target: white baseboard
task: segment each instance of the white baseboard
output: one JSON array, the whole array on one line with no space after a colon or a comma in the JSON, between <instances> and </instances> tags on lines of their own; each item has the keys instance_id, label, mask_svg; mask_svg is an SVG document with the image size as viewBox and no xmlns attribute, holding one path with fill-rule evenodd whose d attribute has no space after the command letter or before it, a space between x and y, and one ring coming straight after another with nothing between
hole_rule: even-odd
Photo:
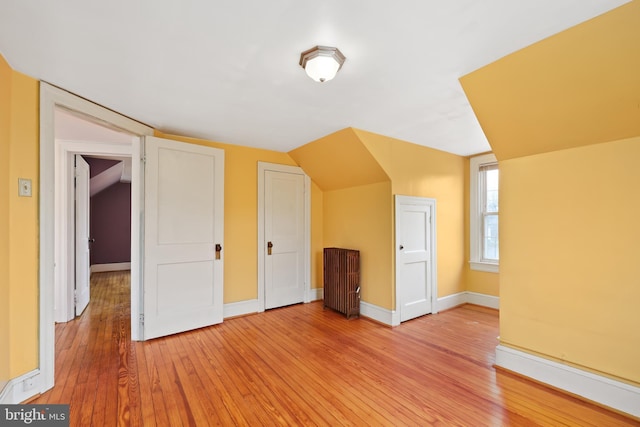
<instances>
[{"instance_id":1,"label":"white baseboard","mask_svg":"<svg viewBox=\"0 0 640 427\"><path fill-rule=\"evenodd\" d=\"M366 317L370 318L378 322L391 326L396 326L400 324L399 316L395 310L391 310L387 309L362 301L360 303L360 315Z\"/></svg>"},{"instance_id":2,"label":"white baseboard","mask_svg":"<svg viewBox=\"0 0 640 427\"><path fill-rule=\"evenodd\" d=\"M486 307L495 309L499 309L499 297L483 294L467 291L467 298L466 303L473 304Z\"/></svg>"},{"instance_id":3,"label":"white baseboard","mask_svg":"<svg viewBox=\"0 0 640 427\"><path fill-rule=\"evenodd\" d=\"M467 303L470 303L497 309L499 305L499 298L492 296L470 292L462 292L440 298L437 303L438 311L444 310ZM395 310L389 310L361 300L360 305L360 315L390 326L397 326L401 323L399 313ZM224 318L232 317L259 312L259 304L257 299L224 304ZM310 290L309 301L323 300L323 288L315 288Z\"/></svg>"},{"instance_id":4,"label":"white baseboard","mask_svg":"<svg viewBox=\"0 0 640 427\"><path fill-rule=\"evenodd\" d=\"M323 288L312 288L314 289L310 289L309 296L309 302L321 300L323 300Z\"/></svg>"},{"instance_id":5,"label":"white baseboard","mask_svg":"<svg viewBox=\"0 0 640 427\"><path fill-rule=\"evenodd\" d=\"M223 318L227 319L226 318L239 316L256 313L259 311L259 303L258 299L251 299L253 300L248 300L231 303L224 304L223 309Z\"/></svg>"},{"instance_id":6,"label":"white baseboard","mask_svg":"<svg viewBox=\"0 0 640 427\"><path fill-rule=\"evenodd\" d=\"M438 312L446 310L465 304L467 301L467 292L461 292L454 294L439 298L438 297L437 304Z\"/></svg>"},{"instance_id":7,"label":"white baseboard","mask_svg":"<svg viewBox=\"0 0 640 427\"><path fill-rule=\"evenodd\" d=\"M227 318L239 316L256 313L260 311L260 305L258 299L251 299L253 300L248 300L224 304L223 309L223 318ZM309 302L315 301L323 299L323 289L321 288L310 289L309 298Z\"/></svg>"},{"instance_id":8,"label":"white baseboard","mask_svg":"<svg viewBox=\"0 0 640 427\"><path fill-rule=\"evenodd\" d=\"M496 349L496 365L503 368L582 397L597 403L629 414L636 417L640 417L640 388L632 385L576 368L505 346L499 344Z\"/></svg>"},{"instance_id":9,"label":"white baseboard","mask_svg":"<svg viewBox=\"0 0 640 427\"><path fill-rule=\"evenodd\" d=\"M454 294L439 298L438 297L437 303L438 311L447 310L466 303L473 304L490 308L499 309L499 297L467 291Z\"/></svg>"},{"instance_id":10,"label":"white baseboard","mask_svg":"<svg viewBox=\"0 0 640 427\"><path fill-rule=\"evenodd\" d=\"M93 273L99 272L120 271L131 270L131 262L123 262L121 263L96 264L90 266L90 272Z\"/></svg>"},{"instance_id":11,"label":"white baseboard","mask_svg":"<svg viewBox=\"0 0 640 427\"><path fill-rule=\"evenodd\" d=\"M0 404L18 404L27 400L39 394L42 386L41 381L41 377L39 369L36 369L11 380L7 383L0 393Z\"/></svg>"},{"instance_id":12,"label":"white baseboard","mask_svg":"<svg viewBox=\"0 0 640 427\"><path fill-rule=\"evenodd\" d=\"M467 303L498 309L499 307L499 298L493 296L465 291L437 299L437 312L445 310ZM381 323L391 326L397 326L401 323L399 312L395 310L390 310L362 301L360 302L360 315L368 317Z\"/></svg>"}]
</instances>

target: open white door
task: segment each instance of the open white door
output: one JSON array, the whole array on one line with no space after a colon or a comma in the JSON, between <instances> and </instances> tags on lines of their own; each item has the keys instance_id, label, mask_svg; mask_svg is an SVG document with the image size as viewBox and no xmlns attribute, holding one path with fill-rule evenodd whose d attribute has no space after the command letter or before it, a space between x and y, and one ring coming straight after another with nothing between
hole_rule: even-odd
<instances>
[{"instance_id":1,"label":"open white door","mask_svg":"<svg viewBox=\"0 0 640 427\"><path fill-rule=\"evenodd\" d=\"M223 226L224 150L150 137L145 137L144 258L144 340L220 323L223 319Z\"/></svg>"},{"instance_id":2,"label":"open white door","mask_svg":"<svg viewBox=\"0 0 640 427\"><path fill-rule=\"evenodd\" d=\"M426 198L403 196L396 196L396 298L401 322L430 313L435 312L436 281L435 220L435 200Z\"/></svg>"},{"instance_id":3,"label":"open white door","mask_svg":"<svg viewBox=\"0 0 640 427\"><path fill-rule=\"evenodd\" d=\"M265 243L265 308L269 309L303 302L305 294L305 227L304 223L305 215L305 177L303 173L292 173L269 170L265 170L264 175L264 221Z\"/></svg>"},{"instance_id":4,"label":"open white door","mask_svg":"<svg viewBox=\"0 0 640 427\"><path fill-rule=\"evenodd\" d=\"M75 315L79 316L87 306L90 300L90 185L90 167L81 155L75 155Z\"/></svg>"}]
</instances>

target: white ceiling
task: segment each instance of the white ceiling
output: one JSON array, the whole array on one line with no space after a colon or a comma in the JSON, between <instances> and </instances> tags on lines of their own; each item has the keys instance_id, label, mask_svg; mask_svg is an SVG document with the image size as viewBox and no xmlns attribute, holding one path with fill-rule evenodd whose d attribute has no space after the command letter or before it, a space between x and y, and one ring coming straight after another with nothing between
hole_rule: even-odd
<instances>
[{"instance_id":1,"label":"white ceiling","mask_svg":"<svg viewBox=\"0 0 640 427\"><path fill-rule=\"evenodd\" d=\"M623 4L626 0L438 0L315 0L235 0L118 0L102 1L70 0L1 0L0 5L0 52L15 70L63 88L165 132L248 146L287 151L346 127L354 127L462 155L469 155L490 149L457 78L507 54ZM300 53L318 44L338 47L348 58L335 80L320 84L308 78L298 64Z\"/></svg>"}]
</instances>

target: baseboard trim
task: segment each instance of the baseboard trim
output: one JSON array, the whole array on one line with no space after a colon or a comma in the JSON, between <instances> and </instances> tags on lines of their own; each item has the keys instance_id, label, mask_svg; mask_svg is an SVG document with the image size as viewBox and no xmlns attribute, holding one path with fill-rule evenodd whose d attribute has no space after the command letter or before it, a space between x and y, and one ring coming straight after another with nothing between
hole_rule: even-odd
<instances>
[{"instance_id":1,"label":"baseboard trim","mask_svg":"<svg viewBox=\"0 0 640 427\"><path fill-rule=\"evenodd\" d=\"M223 319L261 312L260 311L259 299L253 299L251 300L247 300L231 303L224 304L223 309ZM311 302L323 299L323 288L313 288L308 294L310 299L305 302Z\"/></svg>"},{"instance_id":2,"label":"baseboard trim","mask_svg":"<svg viewBox=\"0 0 640 427\"><path fill-rule=\"evenodd\" d=\"M120 271L131 270L131 262L123 262L121 263L94 264L90 266L90 272L93 273L101 272Z\"/></svg>"},{"instance_id":3,"label":"baseboard trim","mask_svg":"<svg viewBox=\"0 0 640 427\"><path fill-rule=\"evenodd\" d=\"M391 326L396 326L400 324L399 315L393 310L386 309L366 302L361 300L360 305L360 315L374 320L380 323Z\"/></svg>"},{"instance_id":4,"label":"baseboard trim","mask_svg":"<svg viewBox=\"0 0 640 427\"><path fill-rule=\"evenodd\" d=\"M640 388L596 374L534 355L499 344L496 348L496 365L507 370L511 371L600 404L636 417L640 417Z\"/></svg>"},{"instance_id":5,"label":"baseboard trim","mask_svg":"<svg viewBox=\"0 0 640 427\"><path fill-rule=\"evenodd\" d=\"M495 309L499 309L499 297L467 291L454 294L439 298L438 297L437 303L438 311L446 310L468 303Z\"/></svg>"},{"instance_id":6,"label":"baseboard trim","mask_svg":"<svg viewBox=\"0 0 640 427\"><path fill-rule=\"evenodd\" d=\"M439 298L437 302L438 311L442 311L467 303L498 309L499 305L499 298L492 296L467 291ZM371 319L383 324L391 326L396 326L400 325L400 317L398 312L394 310L389 310L361 300L360 305L360 315ZM223 318L226 318L239 316L259 312L259 304L257 299L224 304ZM323 300L323 288L315 288L310 290L309 295L309 301Z\"/></svg>"},{"instance_id":7,"label":"baseboard trim","mask_svg":"<svg viewBox=\"0 0 640 427\"><path fill-rule=\"evenodd\" d=\"M19 404L39 394L42 386L41 381L41 377L39 369L36 369L11 380L7 383L0 393L0 404Z\"/></svg>"},{"instance_id":8,"label":"baseboard trim","mask_svg":"<svg viewBox=\"0 0 640 427\"><path fill-rule=\"evenodd\" d=\"M473 304L486 307L495 309L499 309L499 297L467 291L467 298L466 303Z\"/></svg>"},{"instance_id":9,"label":"baseboard trim","mask_svg":"<svg viewBox=\"0 0 640 427\"><path fill-rule=\"evenodd\" d=\"M454 294L439 298L438 297L437 304L438 312L446 310L465 304L467 301L467 292L461 292Z\"/></svg>"},{"instance_id":10,"label":"baseboard trim","mask_svg":"<svg viewBox=\"0 0 640 427\"><path fill-rule=\"evenodd\" d=\"M223 318L227 318L239 316L256 313L259 311L259 303L258 299L251 299L253 300L248 300L231 303L224 304L223 309Z\"/></svg>"},{"instance_id":11,"label":"baseboard trim","mask_svg":"<svg viewBox=\"0 0 640 427\"><path fill-rule=\"evenodd\" d=\"M309 290L309 302L317 301L319 300L323 300L323 288L314 288Z\"/></svg>"}]
</instances>

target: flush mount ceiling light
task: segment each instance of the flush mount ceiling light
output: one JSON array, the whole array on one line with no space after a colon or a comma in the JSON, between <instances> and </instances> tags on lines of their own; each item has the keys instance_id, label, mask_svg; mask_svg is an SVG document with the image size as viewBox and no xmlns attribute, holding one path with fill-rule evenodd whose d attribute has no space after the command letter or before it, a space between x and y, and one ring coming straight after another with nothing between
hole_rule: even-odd
<instances>
[{"instance_id":1,"label":"flush mount ceiling light","mask_svg":"<svg viewBox=\"0 0 640 427\"><path fill-rule=\"evenodd\" d=\"M300 65L304 68L307 75L317 82L324 82L333 79L338 71L342 66L346 58L337 48L333 47L320 46L316 46L306 51L301 53L300 60Z\"/></svg>"}]
</instances>

